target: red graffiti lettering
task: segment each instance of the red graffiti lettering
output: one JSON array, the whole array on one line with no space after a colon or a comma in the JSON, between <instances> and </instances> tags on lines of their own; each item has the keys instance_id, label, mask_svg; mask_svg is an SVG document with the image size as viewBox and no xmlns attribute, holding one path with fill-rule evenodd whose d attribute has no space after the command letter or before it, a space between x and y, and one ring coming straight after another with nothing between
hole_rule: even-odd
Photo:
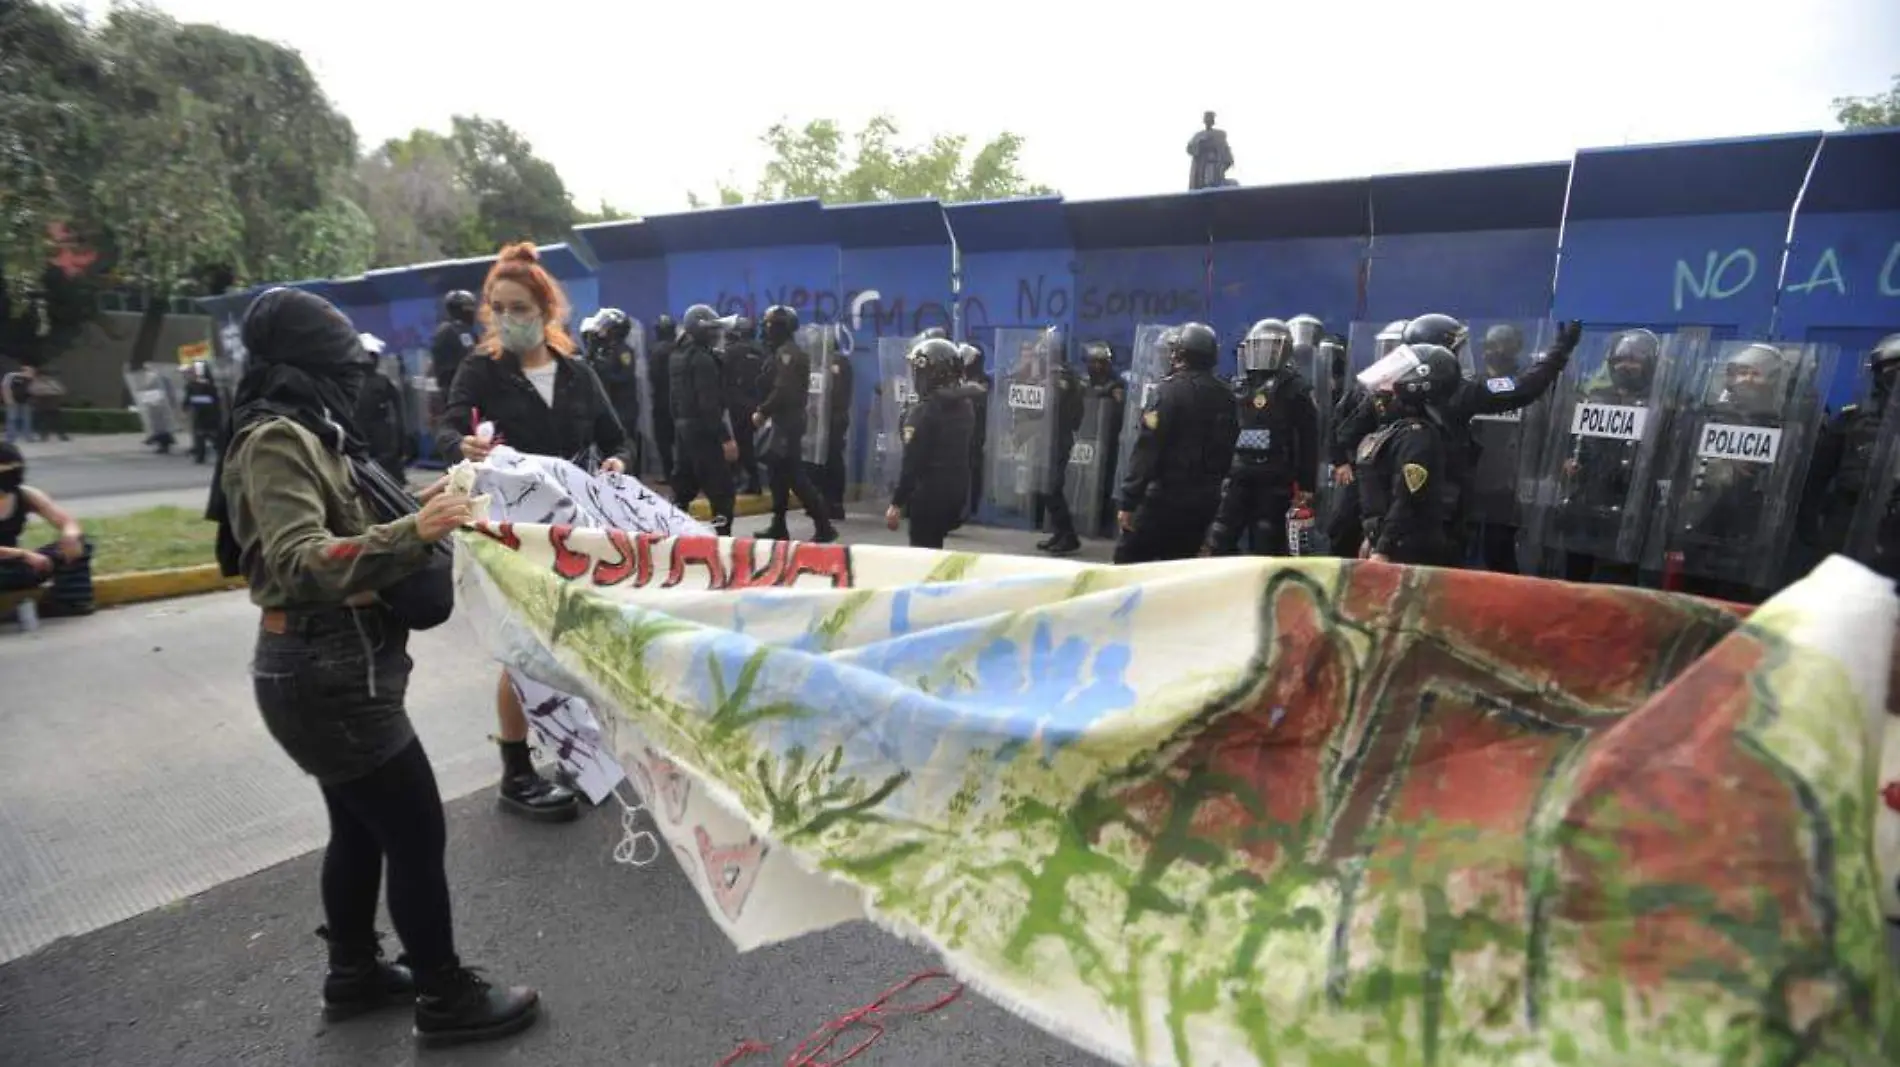
<instances>
[{"instance_id":1,"label":"red graffiti lettering","mask_svg":"<svg viewBox=\"0 0 1900 1067\"><path fill-rule=\"evenodd\" d=\"M514 531L512 522L503 522L498 526L484 521L476 523L475 529L479 533L511 550L518 551L521 547L521 543Z\"/></svg>"},{"instance_id":2,"label":"red graffiti lettering","mask_svg":"<svg viewBox=\"0 0 1900 1067\"><path fill-rule=\"evenodd\" d=\"M554 554L553 571L565 580L575 580L587 574L593 562L588 555L570 549L567 542L572 533L572 527L565 525L549 526L549 535Z\"/></svg>"},{"instance_id":3,"label":"red graffiti lettering","mask_svg":"<svg viewBox=\"0 0 1900 1067\"><path fill-rule=\"evenodd\" d=\"M700 564L707 568L709 589L723 589L728 587L728 579L725 565L720 552L720 538L705 536L677 537L673 543L671 562L668 577L661 587L670 588L679 585L684 577L685 567L690 564Z\"/></svg>"},{"instance_id":4,"label":"red graffiti lettering","mask_svg":"<svg viewBox=\"0 0 1900 1067\"><path fill-rule=\"evenodd\" d=\"M834 588L851 588L853 584L851 559L847 546L839 544L820 545L797 542L789 570L777 584L788 586L794 585L800 575L811 574L829 577Z\"/></svg>"},{"instance_id":5,"label":"red graffiti lettering","mask_svg":"<svg viewBox=\"0 0 1900 1067\"><path fill-rule=\"evenodd\" d=\"M592 579L597 586L610 586L622 583L637 572L644 576L650 575L649 541L641 540L637 547L625 531L616 528L605 531L608 541L620 554L620 558L614 562L602 561L594 567Z\"/></svg>"},{"instance_id":6,"label":"red graffiti lettering","mask_svg":"<svg viewBox=\"0 0 1900 1067\"><path fill-rule=\"evenodd\" d=\"M791 543L783 541L768 542L771 547L763 564L757 567L753 566L756 555L754 539L735 539L732 543L731 588L769 587L779 585L790 555Z\"/></svg>"}]
</instances>

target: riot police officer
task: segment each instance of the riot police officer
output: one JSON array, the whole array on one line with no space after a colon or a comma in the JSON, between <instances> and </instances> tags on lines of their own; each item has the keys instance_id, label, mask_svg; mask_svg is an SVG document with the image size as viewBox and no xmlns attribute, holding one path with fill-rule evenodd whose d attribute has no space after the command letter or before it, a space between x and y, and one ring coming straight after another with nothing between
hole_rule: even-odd
<instances>
[{"instance_id":1,"label":"riot police officer","mask_svg":"<svg viewBox=\"0 0 1900 1067\"><path fill-rule=\"evenodd\" d=\"M894 531L907 511L909 519L908 543L914 547L942 548L946 534L957 525L970 501L970 455L977 424L973 402L981 387L964 380L965 362L959 347L946 339L932 337L914 346L909 354L912 382L918 398L905 414L901 434L903 442L901 472L885 516L886 526Z\"/></svg>"},{"instance_id":2,"label":"riot police officer","mask_svg":"<svg viewBox=\"0 0 1900 1067\"><path fill-rule=\"evenodd\" d=\"M993 377L987 372L985 352L979 343L969 340L958 348L962 360L964 381L977 389L971 398L976 427L971 440L971 493L966 515L974 514L982 498L990 396L993 388Z\"/></svg>"},{"instance_id":3,"label":"riot police officer","mask_svg":"<svg viewBox=\"0 0 1900 1067\"><path fill-rule=\"evenodd\" d=\"M1517 542L1519 531L1517 496L1518 470L1524 444L1521 410L1500 414L1475 416L1471 430L1473 445L1472 498L1470 502L1476 525L1477 556L1485 569L1498 573L1519 573ZM1480 342L1480 365L1485 381L1517 377L1525 342L1521 328L1509 322L1490 325Z\"/></svg>"},{"instance_id":4,"label":"riot police officer","mask_svg":"<svg viewBox=\"0 0 1900 1067\"><path fill-rule=\"evenodd\" d=\"M222 399L207 363L201 360L193 363L185 389L185 402L190 412L192 436L192 456L195 463L204 464L222 428Z\"/></svg>"},{"instance_id":5,"label":"riot police officer","mask_svg":"<svg viewBox=\"0 0 1900 1067\"><path fill-rule=\"evenodd\" d=\"M391 376L383 372L380 368L366 376L357 396L356 407L352 416L355 429L367 446L369 455L399 485L404 483L406 465L414 448L414 435L411 430L401 388ZM361 334L360 339L365 351L381 365L385 350L384 342L370 334Z\"/></svg>"},{"instance_id":6,"label":"riot police officer","mask_svg":"<svg viewBox=\"0 0 1900 1067\"><path fill-rule=\"evenodd\" d=\"M1882 490L1885 478L1870 470L1884 417L1893 399L1894 382L1900 378L1900 332L1881 338L1868 353L1867 366L1871 382L1866 402L1848 405L1820 431L1802 502L1804 538L1822 554L1841 551L1847 547L1847 535L1855 512L1866 492Z\"/></svg>"},{"instance_id":7,"label":"riot police officer","mask_svg":"<svg viewBox=\"0 0 1900 1067\"><path fill-rule=\"evenodd\" d=\"M1083 423L1076 437L1080 444L1086 436L1088 465L1079 472L1075 468L1081 448L1079 444L1071 457L1073 509L1081 512L1092 536L1100 535L1107 516L1111 513L1115 469L1127 391L1127 379L1115 369L1113 349L1105 342L1093 341L1085 345L1085 374L1082 390Z\"/></svg>"},{"instance_id":8,"label":"riot police officer","mask_svg":"<svg viewBox=\"0 0 1900 1067\"><path fill-rule=\"evenodd\" d=\"M1563 577L1569 581L1637 585L1641 574L1635 551L1617 553L1631 558L1618 559L1603 555L1637 535L1631 522L1640 522L1643 516L1630 514L1653 491L1646 478L1645 443L1660 438L1668 429L1659 423L1637 438L1577 433L1569 436L1568 454L1559 466L1555 545L1563 551ZM1648 329L1631 329L1616 336L1603 363L1608 375L1587 381L1578 392L1582 404L1646 409L1651 420L1660 423L1665 413L1656 407L1653 396L1662 342Z\"/></svg>"},{"instance_id":9,"label":"riot police officer","mask_svg":"<svg viewBox=\"0 0 1900 1067\"><path fill-rule=\"evenodd\" d=\"M702 491L707 496L716 533L730 536L735 502L731 466L739 454L727 420L727 395L724 375L716 349L726 325L709 305L699 304L687 309L680 322L683 343L673 352L669 367L671 412L674 423L678 460L672 487L677 505L685 509Z\"/></svg>"},{"instance_id":10,"label":"riot police officer","mask_svg":"<svg viewBox=\"0 0 1900 1067\"><path fill-rule=\"evenodd\" d=\"M1444 476L1448 455L1447 436L1431 413L1449 403L1462 380L1461 365L1451 349L1421 342L1395 351L1368 372L1384 378L1377 390L1390 396L1383 424L1360 442L1355 454L1355 482L1360 490L1367 558L1405 564L1446 566L1457 562L1457 550L1447 535L1446 496L1438 491L1434 481ZM1380 374L1387 365L1394 370Z\"/></svg>"},{"instance_id":11,"label":"riot police officer","mask_svg":"<svg viewBox=\"0 0 1900 1067\"><path fill-rule=\"evenodd\" d=\"M651 393L653 431L661 472L670 482L674 469L674 425L671 413L671 384L669 366L676 344L677 327L671 316L663 314L657 317L655 328L655 343L648 355L648 382Z\"/></svg>"},{"instance_id":12,"label":"riot police officer","mask_svg":"<svg viewBox=\"0 0 1900 1067\"><path fill-rule=\"evenodd\" d=\"M790 494L795 492L815 526L815 543L830 543L838 538L821 495L807 472L803 461L810 376L810 357L794 340L800 322L794 309L778 304L767 309L761 321L762 336L771 353L768 363L773 370L770 388L752 416L755 427L771 426L771 435L760 456L768 467L773 519L770 526L758 536L774 540L791 540L786 520Z\"/></svg>"},{"instance_id":13,"label":"riot police officer","mask_svg":"<svg viewBox=\"0 0 1900 1067\"><path fill-rule=\"evenodd\" d=\"M1471 502L1471 481L1479 451L1471 423L1475 417L1517 411L1538 400L1556 382L1581 337L1582 323L1573 321L1562 324L1550 349L1538 357L1522 374L1489 378L1481 383L1460 378L1448 396L1441 401L1433 401L1435 419L1446 435L1446 458L1439 486L1447 497L1445 510L1455 543L1461 546L1468 540L1465 533ZM1432 313L1414 319L1405 327L1405 346L1429 345L1443 348L1456 355L1467 341L1468 329L1452 316Z\"/></svg>"},{"instance_id":14,"label":"riot police officer","mask_svg":"<svg viewBox=\"0 0 1900 1067\"><path fill-rule=\"evenodd\" d=\"M760 469L755 447L753 414L756 410L766 369L765 359L754 340L754 325L749 318L738 316L726 320L722 341L717 348L721 361L728 415L737 451L738 482L744 494L757 495L762 491Z\"/></svg>"},{"instance_id":15,"label":"riot police officer","mask_svg":"<svg viewBox=\"0 0 1900 1067\"><path fill-rule=\"evenodd\" d=\"M818 492L822 495L828 518L834 521L845 519L845 500L848 478L847 458L855 380L851 359L834 345L830 345L825 370L829 376L824 395L827 423L824 460L814 480Z\"/></svg>"},{"instance_id":16,"label":"riot police officer","mask_svg":"<svg viewBox=\"0 0 1900 1067\"><path fill-rule=\"evenodd\" d=\"M1335 555L1354 555L1364 541L1360 494L1353 486L1354 476L1353 463L1359 442L1381 422L1383 400L1375 397L1355 378L1349 376L1345 347L1341 346L1338 381L1332 430L1326 443L1333 487L1333 511L1326 518L1326 535ZM1408 319L1389 322L1375 337L1373 359L1375 363L1401 344Z\"/></svg>"},{"instance_id":17,"label":"riot police officer","mask_svg":"<svg viewBox=\"0 0 1900 1067\"><path fill-rule=\"evenodd\" d=\"M478 302L474 294L465 290L454 290L443 297L443 319L436 328L431 345L432 370L442 397L446 398L462 361L475 347L475 327Z\"/></svg>"},{"instance_id":18,"label":"riot police officer","mask_svg":"<svg viewBox=\"0 0 1900 1067\"><path fill-rule=\"evenodd\" d=\"M1119 535L1113 561L1122 564L1189 558L1196 555L1220 504L1220 487L1230 467L1238 428L1232 390L1212 373L1218 359L1218 338L1210 326L1191 322L1176 329L1164 340L1171 368L1144 403L1137 436L1117 495Z\"/></svg>"},{"instance_id":19,"label":"riot police officer","mask_svg":"<svg viewBox=\"0 0 1900 1067\"><path fill-rule=\"evenodd\" d=\"M1038 503L1050 520L1051 536L1036 544L1039 550L1058 555L1070 554L1082 548L1067 499L1066 486L1074 444L1084 413L1083 381L1066 358L1066 347L1058 334L1047 333L1039 345L1041 358L1048 361L1048 372L1054 392L1054 448L1049 458L1050 472Z\"/></svg>"},{"instance_id":20,"label":"riot police officer","mask_svg":"<svg viewBox=\"0 0 1900 1067\"><path fill-rule=\"evenodd\" d=\"M1286 322L1268 317L1253 324L1239 354L1241 371L1232 384L1238 427L1232 466L1223 485L1218 512L1207 533L1206 546L1209 555L1234 555L1242 531L1250 531L1254 554L1287 556L1286 522L1302 473L1316 469L1318 422L1311 386L1289 363L1295 339Z\"/></svg>"},{"instance_id":21,"label":"riot police officer","mask_svg":"<svg viewBox=\"0 0 1900 1067\"><path fill-rule=\"evenodd\" d=\"M641 469L640 454L644 442L640 435L638 372L633 363L633 353L627 343L632 334L633 322L622 310L609 307L602 309L583 323L582 336L586 359L605 389L610 403L632 442L634 461L631 470Z\"/></svg>"}]
</instances>

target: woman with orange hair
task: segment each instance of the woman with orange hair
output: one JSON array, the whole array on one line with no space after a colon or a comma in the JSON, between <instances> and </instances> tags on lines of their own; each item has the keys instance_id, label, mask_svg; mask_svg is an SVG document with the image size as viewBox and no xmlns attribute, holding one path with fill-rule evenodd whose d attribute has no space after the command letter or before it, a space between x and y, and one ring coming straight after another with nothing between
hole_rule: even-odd
<instances>
[{"instance_id":1,"label":"woman with orange hair","mask_svg":"<svg viewBox=\"0 0 1900 1067\"><path fill-rule=\"evenodd\" d=\"M485 333L472 358L463 361L453 380L437 432L439 453L481 462L495 444L505 444L520 452L568 459L585 468L621 473L629 460L629 439L594 371L576 356L577 346L564 325L571 309L560 285L541 264L534 244L524 242L503 248L485 281L479 314ZM505 670L498 684L498 738L504 770L498 800L504 810L538 821L565 822L579 816L575 793L542 777L534 768L528 748L528 720Z\"/></svg>"}]
</instances>

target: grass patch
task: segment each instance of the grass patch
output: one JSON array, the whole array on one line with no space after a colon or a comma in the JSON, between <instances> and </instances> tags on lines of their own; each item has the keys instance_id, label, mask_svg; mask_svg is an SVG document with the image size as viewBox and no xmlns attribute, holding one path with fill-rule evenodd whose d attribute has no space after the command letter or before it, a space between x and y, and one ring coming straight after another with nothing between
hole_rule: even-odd
<instances>
[{"instance_id":1,"label":"grass patch","mask_svg":"<svg viewBox=\"0 0 1900 1067\"><path fill-rule=\"evenodd\" d=\"M215 563L216 525L203 519L201 510L166 506L110 517L82 518L79 523L94 546L93 574L106 575ZM22 544L36 547L54 540L58 534L36 518L22 537Z\"/></svg>"}]
</instances>

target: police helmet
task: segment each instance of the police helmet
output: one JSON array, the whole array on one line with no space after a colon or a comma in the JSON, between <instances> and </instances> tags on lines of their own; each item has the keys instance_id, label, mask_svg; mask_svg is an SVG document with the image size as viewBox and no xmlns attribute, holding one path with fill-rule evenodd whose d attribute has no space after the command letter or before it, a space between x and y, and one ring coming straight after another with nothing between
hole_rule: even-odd
<instances>
[{"instance_id":1,"label":"police helmet","mask_svg":"<svg viewBox=\"0 0 1900 1067\"><path fill-rule=\"evenodd\" d=\"M1444 348L1455 354L1462 350L1468 336L1468 326L1448 314L1430 313L1411 320L1404 330L1404 343L1411 346L1430 345Z\"/></svg>"},{"instance_id":2,"label":"police helmet","mask_svg":"<svg viewBox=\"0 0 1900 1067\"><path fill-rule=\"evenodd\" d=\"M364 332L359 334L359 341L365 353L372 357L380 358L385 352L385 343L375 335L371 333ZM204 363L198 362L194 367L203 367Z\"/></svg>"},{"instance_id":3,"label":"police helmet","mask_svg":"<svg viewBox=\"0 0 1900 1067\"><path fill-rule=\"evenodd\" d=\"M1238 358L1241 369L1247 372L1277 371L1284 365L1294 341L1289 324L1279 319L1266 318L1254 323L1240 346Z\"/></svg>"},{"instance_id":4,"label":"police helmet","mask_svg":"<svg viewBox=\"0 0 1900 1067\"><path fill-rule=\"evenodd\" d=\"M1099 340L1091 340L1084 345L1085 362L1092 367L1110 368L1113 364L1113 352L1111 347L1107 342Z\"/></svg>"},{"instance_id":5,"label":"police helmet","mask_svg":"<svg viewBox=\"0 0 1900 1067\"><path fill-rule=\"evenodd\" d=\"M1373 361L1379 360L1404 343L1406 330L1410 320L1400 319L1389 323L1376 334Z\"/></svg>"},{"instance_id":6,"label":"police helmet","mask_svg":"<svg viewBox=\"0 0 1900 1067\"><path fill-rule=\"evenodd\" d=\"M1416 404L1432 404L1444 402L1452 396L1462 379L1462 367L1456 355L1444 346L1427 343L1406 345L1418 364L1393 383L1392 392L1399 400Z\"/></svg>"},{"instance_id":7,"label":"police helmet","mask_svg":"<svg viewBox=\"0 0 1900 1067\"><path fill-rule=\"evenodd\" d=\"M945 328L932 326L920 331L911 342L913 347L920 345L929 340L949 340L949 336Z\"/></svg>"},{"instance_id":8,"label":"police helmet","mask_svg":"<svg viewBox=\"0 0 1900 1067\"><path fill-rule=\"evenodd\" d=\"M1625 331L1617 336L1613 342L1606 360L1612 380L1621 390L1632 391L1646 389L1652 380L1660 350L1660 340L1653 332L1641 328Z\"/></svg>"},{"instance_id":9,"label":"police helmet","mask_svg":"<svg viewBox=\"0 0 1900 1067\"><path fill-rule=\"evenodd\" d=\"M632 332L632 320L618 308L607 307L602 309L590 319L591 329L584 326L583 331L584 336L610 348L625 343Z\"/></svg>"},{"instance_id":10,"label":"police helmet","mask_svg":"<svg viewBox=\"0 0 1900 1067\"><path fill-rule=\"evenodd\" d=\"M1522 332L1517 326L1509 323L1494 324L1486 330L1482 343L1482 356L1488 364L1515 360L1523 351L1525 344Z\"/></svg>"},{"instance_id":11,"label":"police helmet","mask_svg":"<svg viewBox=\"0 0 1900 1067\"><path fill-rule=\"evenodd\" d=\"M1196 322L1189 322L1177 328L1165 337L1164 342L1171 358L1188 367L1200 369L1212 368L1218 362L1218 338L1212 327Z\"/></svg>"},{"instance_id":12,"label":"police helmet","mask_svg":"<svg viewBox=\"0 0 1900 1067\"><path fill-rule=\"evenodd\" d=\"M962 352L956 344L944 338L930 338L913 345L907 356L915 389L921 394L955 383L961 376L963 361Z\"/></svg>"},{"instance_id":13,"label":"police helmet","mask_svg":"<svg viewBox=\"0 0 1900 1067\"><path fill-rule=\"evenodd\" d=\"M1063 336L1059 330L1052 327L1043 331L1038 338L1036 344L1036 352L1044 361L1046 366L1055 366L1066 362L1067 354Z\"/></svg>"},{"instance_id":14,"label":"police helmet","mask_svg":"<svg viewBox=\"0 0 1900 1067\"><path fill-rule=\"evenodd\" d=\"M1294 346L1317 347L1324 332L1324 322L1316 316L1309 313L1301 313L1288 320L1286 325L1291 334Z\"/></svg>"},{"instance_id":15,"label":"police helmet","mask_svg":"<svg viewBox=\"0 0 1900 1067\"><path fill-rule=\"evenodd\" d=\"M478 301L474 294L465 290L455 290L446 294L443 299L444 312L451 318L466 322L473 321L478 307Z\"/></svg>"},{"instance_id":16,"label":"police helmet","mask_svg":"<svg viewBox=\"0 0 1900 1067\"><path fill-rule=\"evenodd\" d=\"M961 344L958 349L963 365L967 371L978 371L983 367L985 358L983 349L974 341Z\"/></svg>"},{"instance_id":17,"label":"police helmet","mask_svg":"<svg viewBox=\"0 0 1900 1067\"><path fill-rule=\"evenodd\" d=\"M773 344L782 343L792 338L799 328L800 322L795 309L785 305L773 305L766 310L762 318L762 332L765 339Z\"/></svg>"},{"instance_id":18,"label":"police helmet","mask_svg":"<svg viewBox=\"0 0 1900 1067\"><path fill-rule=\"evenodd\" d=\"M687 337L698 343L710 345L719 338L726 324L709 305L697 304L688 308L682 316L680 328Z\"/></svg>"},{"instance_id":19,"label":"police helmet","mask_svg":"<svg viewBox=\"0 0 1900 1067\"><path fill-rule=\"evenodd\" d=\"M657 317L655 324L655 335L658 340L670 340L675 338L677 334L677 325L671 316L663 314Z\"/></svg>"},{"instance_id":20,"label":"police helmet","mask_svg":"<svg viewBox=\"0 0 1900 1067\"><path fill-rule=\"evenodd\" d=\"M1868 361L1870 370L1876 375L1880 375L1900 365L1900 333L1892 333L1881 339L1871 348Z\"/></svg>"}]
</instances>

